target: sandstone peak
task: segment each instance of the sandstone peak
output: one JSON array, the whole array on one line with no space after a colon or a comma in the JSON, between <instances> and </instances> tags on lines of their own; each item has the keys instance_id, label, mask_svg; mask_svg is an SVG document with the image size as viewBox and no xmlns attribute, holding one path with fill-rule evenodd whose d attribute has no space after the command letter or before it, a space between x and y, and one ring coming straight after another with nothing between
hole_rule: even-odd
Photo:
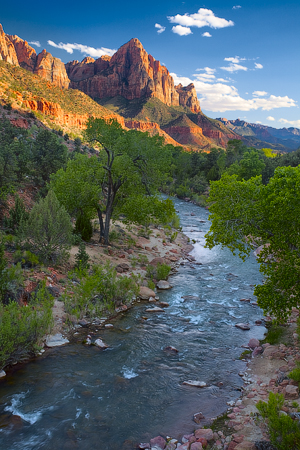
<instances>
[{"instance_id":1,"label":"sandstone peak","mask_svg":"<svg viewBox=\"0 0 300 450\"><path fill-rule=\"evenodd\" d=\"M192 112L197 113L201 111L200 105L199 101L197 97L197 93L194 84L192 83L185 87L183 87L181 83L175 87L179 95L179 103L181 106L190 108Z\"/></svg>"},{"instance_id":2,"label":"sandstone peak","mask_svg":"<svg viewBox=\"0 0 300 450\"><path fill-rule=\"evenodd\" d=\"M82 64L83 63L87 64L95 62L95 59L91 57L88 56L86 57L82 60ZM77 62L78 64L78 61Z\"/></svg>"}]
</instances>

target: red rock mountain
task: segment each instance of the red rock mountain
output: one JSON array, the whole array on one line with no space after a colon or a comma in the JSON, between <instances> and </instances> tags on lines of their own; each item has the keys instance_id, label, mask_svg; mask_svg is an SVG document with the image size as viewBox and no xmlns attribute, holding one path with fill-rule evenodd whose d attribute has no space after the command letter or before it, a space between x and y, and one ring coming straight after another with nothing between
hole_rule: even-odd
<instances>
[{"instance_id":1,"label":"red rock mountain","mask_svg":"<svg viewBox=\"0 0 300 450\"><path fill-rule=\"evenodd\" d=\"M145 97L156 97L168 106L187 106L194 112L200 112L200 105L197 97L195 87L191 84L185 88L181 85L174 87L174 81L166 67L161 64L145 51L141 43L138 39L131 39L128 43L124 44L112 57L105 56L95 60L91 58L85 58L82 62L76 61L72 61L66 65L68 75L71 81L70 87L81 90L85 93L93 98L101 99L107 97L112 97L121 96L129 100Z\"/></svg>"}]
</instances>

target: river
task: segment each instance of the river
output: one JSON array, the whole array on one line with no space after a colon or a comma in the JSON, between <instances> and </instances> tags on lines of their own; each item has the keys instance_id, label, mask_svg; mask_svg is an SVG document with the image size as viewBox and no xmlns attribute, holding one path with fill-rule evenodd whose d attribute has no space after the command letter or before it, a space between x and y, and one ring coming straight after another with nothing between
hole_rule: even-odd
<instances>
[{"instance_id":1,"label":"river","mask_svg":"<svg viewBox=\"0 0 300 450\"><path fill-rule=\"evenodd\" d=\"M113 329L100 330L99 335L110 347L104 351L77 343L54 349L45 357L37 359L15 370L0 382L0 449L11 450L95 449L108 450L133 450L138 442L145 442L159 434L177 437L194 430L193 414L201 411L207 420L226 411L226 402L237 398L242 382L237 373L245 368L245 362L239 360L243 345L252 337L262 338L265 328L255 325L255 320L262 318L262 312L255 304L252 286L262 281L255 258L252 254L244 263L228 251L217 247L212 250L204 249L204 235L209 229L208 213L205 209L176 199L175 206L179 212L183 232L196 242L191 253L199 264L185 262L169 280L174 287L170 291L160 292L160 299L171 304L163 313L145 313L150 304L140 303L115 320ZM209 386L202 389L181 385L186 380L204 381ZM243 331L233 326L240 322L249 322L251 331ZM164 350L166 346L174 346L179 353L169 353ZM241 298L251 298L251 303L241 302Z\"/></svg>"}]
</instances>

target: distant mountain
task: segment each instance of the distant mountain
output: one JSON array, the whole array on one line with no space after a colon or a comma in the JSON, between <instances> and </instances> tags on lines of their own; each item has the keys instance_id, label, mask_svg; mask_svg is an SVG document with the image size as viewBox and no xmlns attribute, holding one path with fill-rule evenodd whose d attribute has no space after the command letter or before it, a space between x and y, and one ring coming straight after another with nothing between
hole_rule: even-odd
<instances>
[{"instance_id":1,"label":"distant mountain","mask_svg":"<svg viewBox=\"0 0 300 450\"><path fill-rule=\"evenodd\" d=\"M289 128L283 128L279 129L259 124L255 124L246 122L239 119L233 120L228 120L224 118L220 118L216 120L220 120L226 127L230 129L239 135L244 137L249 138L249 141L257 139L264 141L271 144L276 147L277 146L282 146L288 149L288 151L295 150L300 146L300 129L291 127Z\"/></svg>"},{"instance_id":2,"label":"distant mountain","mask_svg":"<svg viewBox=\"0 0 300 450\"><path fill-rule=\"evenodd\" d=\"M44 49L38 54L27 42L14 35L6 35L0 24L0 62L1 80L5 78L6 86L0 84L0 93L4 101L12 103L14 107L29 109L43 115L44 122L77 132L83 129L88 117L115 117L123 127L146 131L151 135L158 134L164 137L166 143L181 145L190 150L198 151L202 149L208 151L213 147L226 147L228 140L233 139L243 140L246 144L261 148L268 146L281 151L288 151L288 146L300 141L300 136L294 133L292 137L282 134L281 138L272 134L273 144L265 144L271 133L261 131L260 136L243 123L234 124L225 119L213 120L202 113L194 84L185 87L180 84L175 86L174 81L167 68L145 51L140 41L134 38L119 48L113 56L103 56L97 59L86 57L81 62L74 61L64 64Z\"/></svg>"}]
</instances>

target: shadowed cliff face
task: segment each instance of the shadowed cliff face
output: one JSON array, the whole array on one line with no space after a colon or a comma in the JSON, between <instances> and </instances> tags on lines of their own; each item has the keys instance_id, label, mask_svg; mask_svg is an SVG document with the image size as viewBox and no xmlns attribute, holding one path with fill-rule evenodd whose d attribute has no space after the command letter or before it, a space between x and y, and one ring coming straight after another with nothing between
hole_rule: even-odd
<instances>
[{"instance_id":1,"label":"shadowed cliff face","mask_svg":"<svg viewBox=\"0 0 300 450\"><path fill-rule=\"evenodd\" d=\"M168 106L187 106L194 112L199 112L200 108L195 89L192 84L185 88L181 85L174 87L174 81L166 67L162 65L146 52L138 39L131 39L128 43L124 44L112 57L105 56L98 59L96 61L91 58L85 58L82 62L74 61L66 64L67 72L71 82L71 87L79 89L94 98L100 98L122 96L129 100L145 97L156 97Z\"/></svg>"}]
</instances>

